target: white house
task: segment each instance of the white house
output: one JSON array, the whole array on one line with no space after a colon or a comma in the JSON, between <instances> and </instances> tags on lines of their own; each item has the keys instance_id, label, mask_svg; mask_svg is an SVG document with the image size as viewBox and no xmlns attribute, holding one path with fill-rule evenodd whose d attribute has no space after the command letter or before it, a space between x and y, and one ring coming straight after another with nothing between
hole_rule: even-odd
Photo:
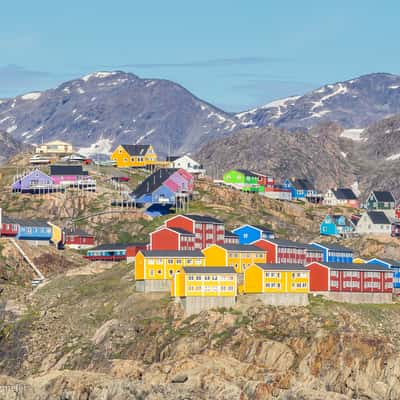
<instances>
[{"instance_id":1,"label":"white house","mask_svg":"<svg viewBox=\"0 0 400 400\"><path fill-rule=\"evenodd\" d=\"M361 217L358 222L356 226L356 233L360 234L391 235L391 222L388 216L382 211L366 211Z\"/></svg>"},{"instance_id":2,"label":"white house","mask_svg":"<svg viewBox=\"0 0 400 400\"><path fill-rule=\"evenodd\" d=\"M327 191L324 196L323 204L330 206L347 206L355 208L359 208L359 202L357 198L352 189L348 188L334 188Z\"/></svg>"},{"instance_id":3,"label":"white house","mask_svg":"<svg viewBox=\"0 0 400 400\"><path fill-rule=\"evenodd\" d=\"M185 154L184 156L176 157L167 157L167 161L171 162L173 168L182 168L186 170L188 172L192 174L205 175L206 172L202 165Z\"/></svg>"}]
</instances>

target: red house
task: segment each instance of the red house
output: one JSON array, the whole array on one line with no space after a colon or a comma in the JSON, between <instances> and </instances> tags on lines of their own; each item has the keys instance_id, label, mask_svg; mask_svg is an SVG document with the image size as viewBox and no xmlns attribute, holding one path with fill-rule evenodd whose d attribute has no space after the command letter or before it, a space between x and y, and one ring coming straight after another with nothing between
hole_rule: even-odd
<instances>
[{"instance_id":1,"label":"red house","mask_svg":"<svg viewBox=\"0 0 400 400\"><path fill-rule=\"evenodd\" d=\"M3 216L1 220L1 236L16 236L18 233L19 225L17 221L7 217Z\"/></svg>"},{"instance_id":2,"label":"red house","mask_svg":"<svg viewBox=\"0 0 400 400\"><path fill-rule=\"evenodd\" d=\"M162 227L150 233L150 246L149 246L151 250L186 250L190 251L195 249L195 235L188 231L184 229L172 227Z\"/></svg>"},{"instance_id":3,"label":"red house","mask_svg":"<svg viewBox=\"0 0 400 400\"><path fill-rule=\"evenodd\" d=\"M400 202L395 208L395 215L398 220L400 220Z\"/></svg>"},{"instance_id":4,"label":"red house","mask_svg":"<svg viewBox=\"0 0 400 400\"><path fill-rule=\"evenodd\" d=\"M94 236L82 230L78 229L65 229L64 234L65 246L70 248L77 249L85 249L90 248L95 246L95 241Z\"/></svg>"},{"instance_id":5,"label":"red house","mask_svg":"<svg viewBox=\"0 0 400 400\"><path fill-rule=\"evenodd\" d=\"M275 184L275 178L259 173L252 171L254 175L256 175L258 179L258 184L263 186L267 188L273 188Z\"/></svg>"},{"instance_id":6,"label":"red house","mask_svg":"<svg viewBox=\"0 0 400 400\"><path fill-rule=\"evenodd\" d=\"M322 261L323 257L323 252L309 245L288 240L282 239L261 239L252 243L252 244L266 251L267 251L267 263L271 263L300 264L305 265L312 261Z\"/></svg>"},{"instance_id":7,"label":"red house","mask_svg":"<svg viewBox=\"0 0 400 400\"><path fill-rule=\"evenodd\" d=\"M313 262L307 265L310 272L310 291L327 295L328 298L339 301L360 302L380 303L392 301L393 281L393 271L383 266L370 264L342 263Z\"/></svg>"},{"instance_id":8,"label":"red house","mask_svg":"<svg viewBox=\"0 0 400 400\"><path fill-rule=\"evenodd\" d=\"M165 225L169 228L181 229L194 235L195 238L194 243L194 249L202 249L212 244L224 244L225 238L225 230L223 222L215 218L208 216L189 214L184 215L178 215L166 221ZM185 250L192 250L190 247Z\"/></svg>"}]
</instances>

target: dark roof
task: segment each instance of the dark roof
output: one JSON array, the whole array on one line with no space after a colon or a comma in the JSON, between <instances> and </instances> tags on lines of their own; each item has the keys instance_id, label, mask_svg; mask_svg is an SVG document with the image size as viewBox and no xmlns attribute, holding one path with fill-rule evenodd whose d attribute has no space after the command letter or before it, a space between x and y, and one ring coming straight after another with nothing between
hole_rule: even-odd
<instances>
[{"instance_id":1,"label":"dark roof","mask_svg":"<svg viewBox=\"0 0 400 400\"><path fill-rule=\"evenodd\" d=\"M254 177L258 177L259 176L255 173L245 169L235 169L235 171L239 172L245 175L246 176Z\"/></svg>"},{"instance_id":2,"label":"dark roof","mask_svg":"<svg viewBox=\"0 0 400 400\"><path fill-rule=\"evenodd\" d=\"M194 236L194 234L190 232L180 228L170 227L164 227L164 229L169 229L183 235L187 235ZM161 229L163 229L162 227Z\"/></svg>"},{"instance_id":3,"label":"dark roof","mask_svg":"<svg viewBox=\"0 0 400 400\"><path fill-rule=\"evenodd\" d=\"M18 224L18 220L14 218L11 218L6 216L2 216L2 223L5 224Z\"/></svg>"},{"instance_id":4,"label":"dark roof","mask_svg":"<svg viewBox=\"0 0 400 400\"><path fill-rule=\"evenodd\" d=\"M141 246L145 246L148 244L146 243L115 243L111 244L102 244L90 249L90 251L95 250L120 250L128 248L126 247Z\"/></svg>"},{"instance_id":5,"label":"dark roof","mask_svg":"<svg viewBox=\"0 0 400 400\"><path fill-rule=\"evenodd\" d=\"M353 252L353 250L351 249L337 244L320 242L314 242L309 245L313 246L315 243L315 245L319 245L324 247L328 249L329 250L336 251L340 251Z\"/></svg>"},{"instance_id":6,"label":"dark roof","mask_svg":"<svg viewBox=\"0 0 400 400\"><path fill-rule=\"evenodd\" d=\"M348 188L340 188L336 189L332 189L333 194L335 195L336 199L343 200L356 200L357 198L352 189Z\"/></svg>"},{"instance_id":7,"label":"dark roof","mask_svg":"<svg viewBox=\"0 0 400 400\"><path fill-rule=\"evenodd\" d=\"M141 250L142 253L147 257L153 256L156 257L163 257L161 256L170 257L204 257L203 253L200 251L186 251L166 250Z\"/></svg>"},{"instance_id":8,"label":"dark roof","mask_svg":"<svg viewBox=\"0 0 400 400\"><path fill-rule=\"evenodd\" d=\"M167 156L166 159L166 161L168 161L172 162L182 157L180 156Z\"/></svg>"},{"instance_id":9,"label":"dark roof","mask_svg":"<svg viewBox=\"0 0 400 400\"><path fill-rule=\"evenodd\" d=\"M236 234L228 230L225 230L224 235L226 237L233 237L237 238L240 237Z\"/></svg>"},{"instance_id":10,"label":"dark roof","mask_svg":"<svg viewBox=\"0 0 400 400\"><path fill-rule=\"evenodd\" d=\"M254 265L256 265L265 270L285 270L290 271L295 270L304 271L308 271L305 267L304 265L298 264L272 264L258 263Z\"/></svg>"},{"instance_id":11,"label":"dark roof","mask_svg":"<svg viewBox=\"0 0 400 400\"><path fill-rule=\"evenodd\" d=\"M236 251L258 251L256 252L264 251L258 247L253 245L235 244L219 244L217 245L227 250Z\"/></svg>"},{"instance_id":12,"label":"dark roof","mask_svg":"<svg viewBox=\"0 0 400 400\"><path fill-rule=\"evenodd\" d=\"M88 172L83 170L81 165L51 165L50 168L50 175L56 175L54 176L61 175L88 175Z\"/></svg>"},{"instance_id":13,"label":"dark roof","mask_svg":"<svg viewBox=\"0 0 400 400\"><path fill-rule=\"evenodd\" d=\"M301 243L289 240L283 239L267 239L267 241L268 241L275 244L279 246L285 247L296 248L306 248L308 245Z\"/></svg>"},{"instance_id":14,"label":"dark roof","mask_svg":"<svg viewBox=\"0 0 400 400\"><path fill-rule=\"evenodd\" d=\"M121 146L127 151L130 156L142 156L146 154L150 146L151 145L128 145L122 144Z\"/></svg>"},{"instance_id":15,"label":"dark roof","mask_svg":"<svg viewBox=\"0 0 400 400\"><path fill-rule=\"evenodd\" d=\"M19 219L15 219L14 222L23 226L34 227L49 227L47 221L43 220L29 220Z\"/></svg>"},{"instance_id":16,"label":"dark roof","mask_svg":"<svg viewBox=\"0 0 400 400\"><path fill-rule=\"evenodd\" d=\"M81 229L68 228L64 230L64 231L66 235L75 236L88 237L92 237L93 235L88 233L85 231Z\"/></svg>"},{"instance_id":17,"label":"dark roof","mask_svg":"<svg viewBox=\"0 0 400 400\"><path fill-rule=\"evenodd\" d=\"M234 268L233 267L223 266L212 266L208 267L183 267L183 270L187 273L198 273L202 274L213 273L219 274L220 273L228 273L233 274L231 273L236 273Z\"/></svg>"},{"instance_id":18,"label":"dark roof","mask_svg":"<svg viewBox=\"0 0 400 400\"><path fill-rule=\"evenodd\" d=\"M363 271L361 270L370 271L388 271L388 268L374 264L360 263L337 263L323 262L319 262L319 264L326 266L332 269L339 270L356 270Z\"/></svg>"},{"instance_id":19,"label":"dark roof","mask_svg":"<svg viewBox=\"0 0 400 400\"><path fill-rule=\"evenodd\" d=\"M390 220L387 218L386 214L382 211L368 211L367 213L373 224L391 224Z\"/></svg>"},{"instance_id":20,"label":"dark roof","mask_svg":"<svg viewBox=\"0 0 400 400\"><path fill-rule=\"evenodd\" d=\"M314 186L308 179L304 178L299 178L301 179L296 178L292 180L290 180L290 181L294 187L298 190L315 190Z\"/></svg>"},{"instance_id":21,"label":"dark roof","mask_svg":"<svg viewBox=\"0 0 400 400\"><path fill-rule=\"evenodd\" d=\"M214 217L213 217L205 215L189 214L183 214L183 216L193 220L197 222L210 223L216 223L220 224L224 222Z\"/></svg>"},{"instance_id":22,"label":"dark roof","mask_svg":"<svg viewBox=\"0 0 400 400\"><path fill-rule=\"evenodd\" d=\"M264 226L259 225L255 225L249 224L249 226L252 226L264 232L274 233L271 231L272 230Z\"/></svg>"},{"instance_id":23,"label":"dark roof","mask_svg":"<svg viewBox=\"0 0 400 400\"><path fill-rule=\"evenodd\" d=\"M377 201L382 202L395 202L395 200L391 192L387 191L372 191L372 193L375 197Z\"/></svg>"},{"instance_id":24,"label":"dark roof","mask_svg":"<svg viewBox=\"0 0 400 400\"><path fill-rule=\"evenodd\" d=\"M151 193L160 187L170 176L174 174L178 170L171 168L161 168L148 177L133 191L132 195L137 198L149 193Z\"/></svg>"}]
</instances>

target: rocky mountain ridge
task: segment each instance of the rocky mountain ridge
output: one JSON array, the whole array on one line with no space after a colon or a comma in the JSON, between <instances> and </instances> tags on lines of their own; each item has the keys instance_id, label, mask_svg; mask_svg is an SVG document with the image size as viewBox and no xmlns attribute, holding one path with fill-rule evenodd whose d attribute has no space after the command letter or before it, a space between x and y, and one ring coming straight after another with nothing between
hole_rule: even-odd
<instances>
[{"instance_id":1,"label":"rocky mountain ridge","mask_svg":"<svg viewBox=\"0 0 400 400\"><path fill-rule=\"evenodd\" d=\"M400 76L384 73L373 73L349 80L326 85L303 95L277 100L257 108L236 115L243 122L241 123L250 127L257 127L270 125L282 127L287 129L308 128L327 121L334 122L345 128L364 128L381 119L400 113Z\"/></svg>"}]
</instances>

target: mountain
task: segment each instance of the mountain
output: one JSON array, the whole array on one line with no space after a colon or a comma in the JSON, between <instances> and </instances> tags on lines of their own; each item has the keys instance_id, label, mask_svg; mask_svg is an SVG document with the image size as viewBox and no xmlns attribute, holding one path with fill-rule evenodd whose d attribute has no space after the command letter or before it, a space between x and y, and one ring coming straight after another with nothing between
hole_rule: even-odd
<instances>
[{"instance_id":1,"label":"mountain","mask_svg":"<svg viewBox=\"0 0 400 400\"><path fill-rule=\"evenodd\" d=\"M335 122L345 128L364 128L372 123L389 116L400 113L400 76L383 73L376 73L345 81L323 86L302 96L296 96L275 101L258 108L237 114L243 125L250 126L264 126L271 125L291 129L302 127L309 128L324 121Z\"/></svg>"},{"instance_id":2,"label":"mountain","mask_svg":"<svg viewBox=\"0 0 400 400\"><path fill-rule=\"evenodd\" d=\"M21 152L21 149L25 149L27 146L24 145L13 139L9 133L0 131L0 165L4 163L11 157L20 152Z\"/></svg>"},{"instance_id":3,"label":"mountain","mask_svg":"<svg viewBox=\"0 0 400 400\"><path fill-rule=\"evenodd\" d=\"M58 88L40 92L30 93L11 99L0 100L0 131L5 131L18 140L32 143L67 138L81 151L87 153L109 153L118 143L152 143L158 152L166 154L170 151L174 153L190 152L208 139L223 136L235 129L237 121L235 117L197 98L181 86L170 81L155 79L142 79L132 73L118 72L98 72L61 84Z\"/></svg>"},{"instance_id":4,"label":"mountain","mask_svg":"<svg viewBox=\"0 0 400 400\"><path fill-rule=\"evenodd\" d=\"M220 178L225 170L239 167L271 174L281 180L294 176L305 176L312 177L318 187L322 186L326 188L335 185L352 185L357 179L352 165L343 150L342 139L340 135L343 129L333 123L325 123L313 129L309 132L300 131L290 132L278 127L248 128L237 132L222 140L215 140L205 145L200 151L197 156L212 174Z\"/></svg>"}]
</instances>

